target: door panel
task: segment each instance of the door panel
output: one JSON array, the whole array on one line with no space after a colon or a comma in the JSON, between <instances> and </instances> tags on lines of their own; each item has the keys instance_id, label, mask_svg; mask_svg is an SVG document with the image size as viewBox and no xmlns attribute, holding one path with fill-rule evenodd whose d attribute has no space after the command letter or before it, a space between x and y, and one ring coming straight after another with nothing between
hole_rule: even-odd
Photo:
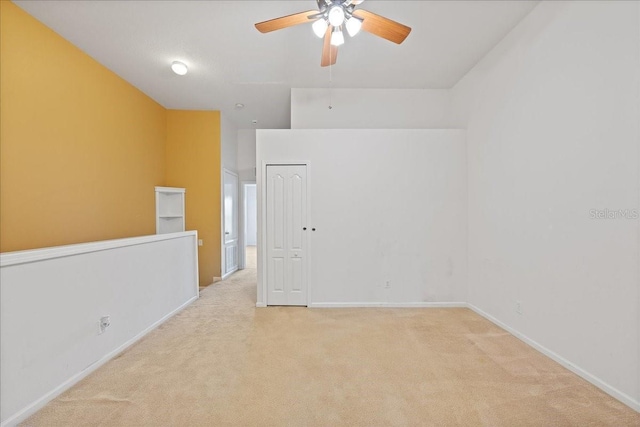
<instances>
[{"instance_id":1,"label":"door panel","mask_svg":"<svg viewBox=\"0 0 640 427\"><path fill-rule=\"evenodd\" d=\"M273 249L283 250L285 241L285 216L284 177L278 173L272 178L271 183L273 187L272 193L273 195L273 203L274 203L272 216L273 222Z\"/></svg>"},{"instance_id":2,"label":"door panel","mask_svg":"<svg viewBox=\"0 0 640 427\"><path fill-rule=\"evenodd\" d=\"M291 288L292 292L302 292L302 278L303 276L302 271L303 267L301 258L293 258L290 263L291 267L291 275L292 281Z\"/></svg>"},{"instance_id":3,"label":"door panel","mask_svg":"<svg viewBox=\"0 0 640 427\"><path fill-rule=\"evenodd\" d=\"M292 219L291 224L292 228L290 245L291 249L302 250L303 231L302 218L304 209L298 201L303 201L303 189L302 189L304 182L302 178L297 174L291 178L291 189L292 193L291 198L293 202L291 208Z\"/></svg>"},{"instance_id":4,"label":"door panel","mask_svg":"<svg viewBox=\"0 0 640 427\"><path fill-rule=\"evenodd\" d=\"M234 245L229 246L225 245L225 272L229 272L237 269L238 262L237 257L237 246L232 246Z\"/></svg>"},{"instance_id":5,"label":"door panel","mask_svg":"<svg viewBox=\"0 0 640 427\"><path fill-rule=\"evenodd\" d=\"M307 225L307 186L306 165L277 165L267 166L266 217L267 275L267 305L307 305L307 264L306 253L307 233L304 229Z\"/></svg>"},{"instance_id":6,"label":"door panel","mask_svg":"<svg viewBox=\"0 0 640 427\"><path fill-rule=\"evenodd\" d=\"M284 293L284 258L273 258L271 266L272 266L271 273L272 280L273 286L273 291L275 292Z\"/></svg>"}]
</instances>

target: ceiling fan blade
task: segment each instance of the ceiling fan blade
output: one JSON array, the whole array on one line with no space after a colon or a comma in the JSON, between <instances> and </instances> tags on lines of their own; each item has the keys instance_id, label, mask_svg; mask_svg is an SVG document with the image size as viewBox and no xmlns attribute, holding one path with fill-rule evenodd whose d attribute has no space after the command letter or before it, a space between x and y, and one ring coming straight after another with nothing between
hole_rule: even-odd
<instances>
[{"instance_id":1,"label":"ceiling fan blade","mask_svg":"<svg viewBox=\"0 0 640 427\"><path fill-rule=\"evenodd\" d=\"M310 22L310 16L315 15L319 12L316 10L312 10L310 11L302 12L266 21L255 24L255 27L262 33L266 33L277 30L301 24L305 23Z\"/></svg>"},{"instance_id":2,"label":"ceiling fan blade","mask_svg":"<svg viewBox=\"0 0 640 427\"><path fill-rule=\"evenodd\" d=\"M362 9L358 9L353 12L353 15L363 20L361 29L375 35L398 44L400 44L404 41L411 31L411 28L387 18Z\"/></svg>"},{"instance_id":3,"label":"ceiling fan blade","mask_svg":"<svg viewBox=\"0 0 640 427\"><path fill-rule=\"evenodd\" d=\"M325 34L321 62L321 66L324 67L335 64L337 59L338 47L330 44L333 26L329 26L327 29Z\"/></svg>"}]
</instances>

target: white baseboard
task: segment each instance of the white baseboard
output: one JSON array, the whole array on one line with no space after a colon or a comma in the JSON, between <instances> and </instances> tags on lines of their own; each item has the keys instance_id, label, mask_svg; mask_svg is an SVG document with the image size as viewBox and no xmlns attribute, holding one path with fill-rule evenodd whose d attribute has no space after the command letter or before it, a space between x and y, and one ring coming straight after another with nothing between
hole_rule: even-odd
<instances>
[{"instance_id":1,"label":"white baseboard","mask_svg":"<svg viewBox=\"0 0 640 427\"><path fill-rule=\"evenodd\" d=\"M230 276L238 270L237 266L235 269L229 272L224 274L221 279L222 280L224 280Z\"/></svg>"},{"instance_id":2,"label":"white baseboard","mask_svg":"<svg viewBox=\"0 0 640 427\"><path fill-rule=\"evenodd\" d=\"M309 304L309 308L466 308L467 304L463 302L318 302Z\"/></svg>"},{"instance_id":3,"label":"white baseboard","mask_svg":"<svg viewBox=\"0 0 640 427\"><path fill-rule=\"evenodd\" d=\"M12 427L22 422L41 409L48 403L96 370L117 355L138 341L143 337L192 303L200 297L196 295L174 310L166 315L138 334L101 358L82 371L76 374L37 400L30 404L1 423L0 427Z\"/></svg>"},{"instance_id":4,"label":"white baseboard","mask_svg":"<svg viewBox=\"0 0 640 427\"><path fill-rule=\"evenodd\" d=\"M257 302L256 305L257 308L263 308L268 306L265 303L261 302Z\"/></svg>"},{"instance_id":5,"label":"white baseboard","mask_svg":"<svg viewBox=\"0 0 640 427\"><path fill-rule=\"evenodd\" d=\"M584 379L599 388L603 391L635 410L640 413L640 402L635 400L630 396L620 391L561 356L514 329L475 306L471 304L466 304L468 308L500 327L504 329L511 334L543 354Z\"/></svg>"}]
</instances>

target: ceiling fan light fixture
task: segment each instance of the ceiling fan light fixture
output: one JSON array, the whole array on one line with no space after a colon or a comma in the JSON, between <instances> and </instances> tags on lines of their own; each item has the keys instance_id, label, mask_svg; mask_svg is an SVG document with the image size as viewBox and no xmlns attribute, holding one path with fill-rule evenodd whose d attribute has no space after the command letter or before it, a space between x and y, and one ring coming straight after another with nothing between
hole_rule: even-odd
<instances>
[{"instance_id":1,"label":"ceiling fan light fixture","mask_svg":"<svg viewBox=\"0 0 640 427\"><path fill-rule=\"evenodd\" d=\"M318 10L309 10L261 22L255 24L256 29L262 33L266 33L303 24L312 24L313 30L318 37L323 38L322 53L320 64L323 68L335 64L338 51L337 47L345 43L343 30L353 37L363 31L397 44L402 44L411 31L410 27L358 7L365 0L315 0Z\"/></svg>"},{"instance_id":2,"label":"ceiling fan light fixture","mask_svg":"<svg viewBox=\"0 0 640 427\"><path fill-rule=\"evenodd\" d=\"M328 25L325 19L324 18L320 18L313 23L312 27L313 31L317 37L322 38L325 36L326 31L328 27Z\"/></svg>"},{"instance_id":3,"label":"ceiling fan light fixture","mask_svg":"<svg viewBox=\"0 0 640 427\"><path fill-rule=\"evenodd\" d=\"M346 29L348 33L351 37L353 37L358 34L362 26L362 21L361 19L354 17L350 17L346 22Z\"/></svg>"},{"instance_id":4,"label":"ceiling fan light fixture","mask_svg":"<svg viewBox=\"0 0 640 427\"><path fill-rule=\"evenodd\" d=\"M331 37L330 43L334 46L340 46L344 44L344 36L342 32L339 27L335 27L333 31Z\"/></svg>"},{"instance_id":5,"label":"ceiling fan light fixture","mask_svg":"<svg viewBox=\"0 0 640 427\"><path fill-rule=\"evenodd\" d=\"M329 9L328 16L329 23L334 27L337 27L343 24L345 19L345 13L343 7L340 5L334 5Z\"/></svg>"},{"instance_id":6,"label":"ceiling fan light fixture","mask_svg":"<svg viewBox=\"0 0 640 427\"><path fill-rule=\"evenodd\" d=\"M173 61L171 65L171 68L174 73L181 76L187 74L188 70L188 69L187 65L179 61Z\"/></svg>"}]
</instances>

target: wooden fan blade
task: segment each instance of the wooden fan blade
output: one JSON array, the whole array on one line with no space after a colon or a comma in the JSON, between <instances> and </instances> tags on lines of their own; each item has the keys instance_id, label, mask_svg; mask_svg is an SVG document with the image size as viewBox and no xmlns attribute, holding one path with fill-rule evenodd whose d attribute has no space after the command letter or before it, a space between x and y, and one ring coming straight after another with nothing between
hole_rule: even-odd
<instances>
[{"instance_id":1,"label":"wooden fan blade","mask_svg":"<svg viewBox=\"0 0 640 427\"><path fill-rule=\"evenodd\" d=\"M266 33L277 30L301 24L305 23L310 22L309 16L318 14L318 10L312 10L310 11L302 12L262 22L255 24L255 27L262 33Z\"/></svg>"},{"instance_id":2,"label":"wooden fan blade","mask_svg":"<svg viewBox=\"0 0 640 427\"><path fill-rule=\"evenodd\" d=\"M398 44L400 44L404 41L411 31L411 28L392 20L362 9L358 9L353 12L353 15L363 20L361 29L375 35Z\"/></svg>"},{"instance_id":3,"label":"wooden fan blade","mask_svg":"<svg viewBox=\"0 0 640 427\"><path fill-rule=\"evenodd\" d=\"M321 62L321 66L324 67L335 64L337 59L338 47L330 44L331 36L333 27L329 25L325 33L323 47Z\"/></svg>"}]
</instances>

